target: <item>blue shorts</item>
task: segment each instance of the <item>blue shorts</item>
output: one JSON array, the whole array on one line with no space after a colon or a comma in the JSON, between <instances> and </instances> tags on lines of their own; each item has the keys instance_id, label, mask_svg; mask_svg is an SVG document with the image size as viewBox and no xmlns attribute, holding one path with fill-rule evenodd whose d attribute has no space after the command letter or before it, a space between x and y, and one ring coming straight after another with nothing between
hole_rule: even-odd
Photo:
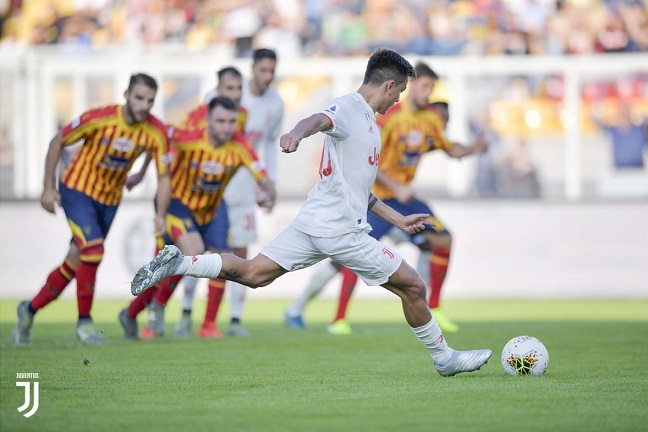
<instances>
[{"instance_id":1,"label":"blue shorts","mask_svg":"<svg viewBox=\"0 0 648 432\"><path fill-rule=\"evenodd\" d=\"M165 244L171 244L179 237L190 232L198 232L202 238L206 248L212 250L229 250L227 239L229 228L229 222L226 202L222 200L213 219L207 224L198 224L191 210L186 207L182 202L176 199L172 199L168 210L166 223L167 231L164 237Z\"/></svg>"},{"instance_id":2,"label":"blue shorts","mask_svg":"<svg viewBox=\"0 0 648 432\"><path fill-rule=\"evenodd\" d=\"M61 205L64 211L71 229L74 241L80 248L91 242L102 239L105 239L111 226L117 211L119 205L105 205L96 201L89 196L79 191L69 188L60 182L59 187L59 193L61 197Z\"/></svg>"},{"instance_id":3,"label":"blue shorts","mask_svg":"<svg viewBox=\"0 0 648 432\"><path fill-rule=\"evenodd\" d=\"M441 221L435 217L429 206L421 200L415 199L405 204L400 203L397 199L388 199L382 202L405 216L417 213L425 213L430 215L429 219L436 225L433 227L426 225L424 230L442 234L450 234ZM372 237L379 240L392 229L394 225L380 218L369 212L367 218L368 223L372 226L372 231L368 234ZM426 239L419 233L410 235L411 242L419 246Z\"/></svg>"}]
</instances>

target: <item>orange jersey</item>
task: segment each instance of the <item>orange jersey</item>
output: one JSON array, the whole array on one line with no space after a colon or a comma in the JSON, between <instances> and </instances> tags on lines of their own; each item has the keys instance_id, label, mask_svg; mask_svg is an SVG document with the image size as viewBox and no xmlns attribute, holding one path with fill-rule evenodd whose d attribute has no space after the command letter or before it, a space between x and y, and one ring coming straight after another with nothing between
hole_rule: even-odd
<instances>
[{"instance_id":1,"label":"orange jersey","mask_svg":"<svg viewBox=\"0 0 648 432\"><path fill-rule=\"evenodd\" d=\"M158 174L167 173L166 157L168 146L166 134L167 127L159 120L150 114L144 122L128 125L122 115L122 106L114 105L88 111L62 129L63 144L67 146L83 139L83 144L61 176L61 182L70 188L82 192L101 204L116 205L121 201L123 187L128 173L133 163L142 152L148 151L156 163Z\"/></svg>"},{"instance_id":2,"label":"orange jersey","mask_svg":"<svg viewBox=\"0 0 648 432\"><path fill-rule=\"evenodd\" d=\"M191 111L187 116L184 123L184 128L188 129L188 130L205 129L207 126L208 104L204 104ZM237 115L236 126L236 130L242 134L244 133L247 119L247 112L244 107L240 107Z\"/></svg>"},{"instance_id":3,"label":"orange jersey","mask_svg":"<svg viewBox=\"0 0 648 432\"><path fill-rule=\"evenodd\" d=\"M209 223L222 199L225 188L240 166L244 166L250 171L256 180L266 179L266 173L258 159L257 155L253 148L240 133L235 133L232 140L221 146L215 148L209 143L206 129L192 131L180 130L173 131L172 144L177 153L173 162L172 175L172 197L179 200L193 212L197 222L201 224Z\"/></svg>"},{"instance_id":4,"label":"orange jersey","mask_svg":"<svg viewBox=\"0 0 648 432\"><path fill-rule=\"evenodd\" d=\"M412 113L404 102L400 102L391 107L386 114L377 118L377 122L381 129L382 148L380 155L380 168L393 179L403 184L410 184L414 178L418 164L422 155L427 152L437 149L449 149L452 145L445 136L443 124L438 114L431 109L421 110L416 113ZM371 192L381 200L394 198L394 193L388 188L376 182Z\"/></svg>"}]
</instances>

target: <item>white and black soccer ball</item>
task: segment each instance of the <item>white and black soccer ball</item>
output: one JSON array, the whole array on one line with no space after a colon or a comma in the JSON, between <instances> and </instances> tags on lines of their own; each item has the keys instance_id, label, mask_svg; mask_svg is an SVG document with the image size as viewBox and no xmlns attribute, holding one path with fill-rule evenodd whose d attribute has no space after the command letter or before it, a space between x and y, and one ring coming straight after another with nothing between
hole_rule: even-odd
<instances>
[{"instance_id":1,"label":"white and black soccer ball","mask_svg":"<svg viewBox=\"0 0 648 432\"><path fill-rule=\"evenodd\" d=\"M501 355L501 363L506 373L513 375L542 375L546 372L549 361L549 354L547 349L543 343L535 337L529 336L519 336L510 340L505 346Z\"/></svg>"}]
</instances>

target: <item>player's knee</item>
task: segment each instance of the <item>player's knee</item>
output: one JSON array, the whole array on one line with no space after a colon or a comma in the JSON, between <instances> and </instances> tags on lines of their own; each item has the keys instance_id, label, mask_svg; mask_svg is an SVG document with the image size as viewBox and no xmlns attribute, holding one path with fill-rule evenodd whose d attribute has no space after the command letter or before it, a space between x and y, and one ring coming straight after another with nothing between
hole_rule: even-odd
<instances>
[{"instance_id":1,"label":"player's knee","mask_svg":"<svg viewBox=\"0 0 648 432\"><path fill-rule=\"evenodd\" d=\"M420 276L416 275L413 279L409 289L408 294L412 300L425 299L427 289L425 283Z\"/></svg>"},{"instance_id":2,"label":"player's knee","mask_svg":"<svg viewBox=\"0 0 648 432\"><path fill-rule=\"evenodd\" d=\"M76 243L72 241L69 248L68 252L66 256L66 260L68 261L76 267L79 265L80 261L80 250Z\"/></svg>"},{"instance_id":3,"label":"player's knee","mask_svg":"<svg viewBox=\"0 0 648 432\"><path fill-rule=\"evenodd\" d=\"M103 258L104 252L104 246L103 242L100 242L82 246L79 251L79 257L81 262L88 263L93 263L97 264L101 262Z\"/></svg>"}]
</instances>

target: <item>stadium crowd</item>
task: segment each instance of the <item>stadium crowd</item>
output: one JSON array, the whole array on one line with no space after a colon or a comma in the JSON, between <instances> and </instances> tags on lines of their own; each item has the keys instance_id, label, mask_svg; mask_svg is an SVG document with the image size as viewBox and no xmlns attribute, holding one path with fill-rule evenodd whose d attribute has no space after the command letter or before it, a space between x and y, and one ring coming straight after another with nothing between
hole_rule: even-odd
<instances>
[{"instance_id":1,"label":"stadium crowd","mask_svg":"<svg viewBox=\"0 0 648 432\"><path fill-rule=\"evenodd\" d=\"M421 55L502 55L581 54L608 52L644 52L648 50L648 0L350 0L171 0L163 2L152 0L0 0L1 48L13 49L36 45L62 44L75 49L94 48L109 45L149 46L159 44L178 44L196 49L219 45L233 49L237 56L248 56L254 47L274 46L282 57L327 55L334 56L366 55L377 46L388 46L403 52Z\"/></svg>"}]
</instances>

